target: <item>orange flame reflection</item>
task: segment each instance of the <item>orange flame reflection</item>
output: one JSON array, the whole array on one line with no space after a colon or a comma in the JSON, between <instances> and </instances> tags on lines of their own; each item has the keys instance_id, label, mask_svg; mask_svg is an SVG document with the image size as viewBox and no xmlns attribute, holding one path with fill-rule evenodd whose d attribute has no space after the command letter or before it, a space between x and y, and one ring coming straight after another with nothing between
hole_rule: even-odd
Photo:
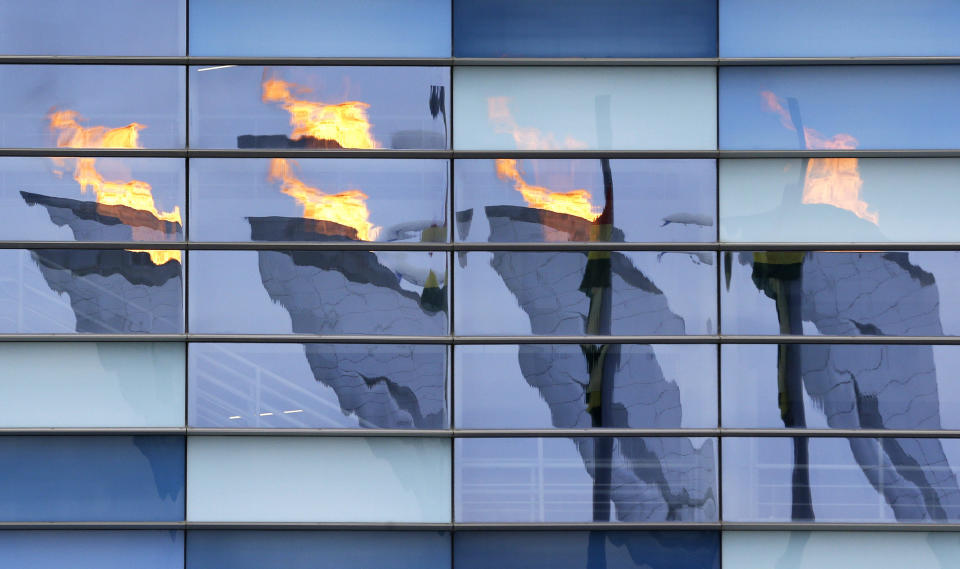
<instances>
[{"instance_id":1,"label":"orange flame reflection","mask_svg":"<svg viewBox=\"0 0 960 569\"><path fill-rule=\"evenodd\" d=\"M879 220L877 213L868 211L869 205L859 197L863 182L859 172L857 158L811 158L807 165L802 196L802 204L826 204L849 211L861 218L876 224ZM856 149L858 142L851 134L842 133L827 138L812 128L804 127L803 131L805 146L809 149ZM781 99L770 91L761 91L764 109L777 114L782 125L791 130L796 131L796 127L789 112L784 106Z\"/></svg>"},{"instance_id":2,"label":"orange flame reflection","mask_svg":"<svg viewBox=\"0 0 960 569\"><path fill-rule=\"evenodd\" d=\"M380 228L373 225L369 220L369 211L366 204L368 196L359 190L353 189L332 195L307 185L298 178L293 169L295 163L285 159L272 159L269 168L268 180L280 182L282 192L294 198L303 206L305 218L321 221L330 221L356 229L356 238L366 241L375 240Z\"/></svg>"},{"instance_id":3,"label":"orange flame reflection","mask_svg":"<svg viewBox=\"0 0 960 569\"><path fill-rule=\"evenodd\" d=\"M96 168L96 158L82 157L78 158L53 158L55 165L64 169L69 162L73 161L73 176L80 186L82 194L92 189L98 203L105 205L120 205L151 213L159 220L182 223L179 207L175 207L172 212L162 212L157 209L150 184L141 180L119 181L106 181ZM80 123L82 119L75 110L52 111L48 116L50 127L57 135L57 147L78 148L141 148L138 141L139 131L147 127L138 123L131 123L123 127L113 128L102 126L83 127ZM129 250L133 252L147 252L154 264L161 265L171 260L181 262L181 252L176 250ZM132 225L133 235L137 236L138 226Z\"/></svg>"}]
</instances>

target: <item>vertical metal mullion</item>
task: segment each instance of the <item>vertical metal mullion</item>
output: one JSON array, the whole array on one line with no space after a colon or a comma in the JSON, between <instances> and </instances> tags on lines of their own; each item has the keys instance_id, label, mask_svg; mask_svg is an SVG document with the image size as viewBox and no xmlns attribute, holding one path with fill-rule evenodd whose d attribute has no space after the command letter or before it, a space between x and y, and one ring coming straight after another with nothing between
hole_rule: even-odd
<instances>
[{"instance_id":1,"label":"vertical metal mullion","mask_svg":"<svg viewBox=\"0 0 960 569\"><path fill-rule=\"evenodd\" d=\"M186 243L190 242L191 211L190 204L190 157L184 156L184 236ZM189 248L185 245L183 251L182 269L183 273L183 325L185 333L189 333L189 282L188 278ZM185 91L184 107L185 133L184 148L190 149L190 65L185 62L184 67L185 79L184 83ZM189 426L189 365L190 345L189 341L184 341L184 427ZM184 438L184 521L187 521L188 499L188 473L189 469L188 456L189 435L185 430ZM190 56L190 0L184 0L185 12L185 43L186 55ZM183 569L188 567L187 545L189 532L185 526L183 532Z\"/></svg>"},{"instance_id":2,"label":"vertical metal mullion","mask_svg":"<svg viewBox=\"0 0 960 569\"><path fill-rule=\"evenodd\" d=\"M717 251L716 276L716 334L722 334L722 310L723 264L726 253L720 249L720 206L721 202L720 187L720 171L721 159L718 155L715 159L715 219ZM717 567L723 569L723 542L724 532L722 528L723 513L723 436L721 432L717 438L717 506L717 520L722 524L717 534ZM716 342L716 386L717 408L717 427L722 427L722 341ZM719 152L721 135L720 120L720 69L715 59L714 65L715 75L715 104L716 148ZM716 57L720 58L720 36L721 32L720 13L720 0L716 1Z\"/></svg>"},{"instance_id":3,"label":"vertical metal mullion","mask_svg":"<svg viewBox=\"0 0 960 569\"><path fill-rule=\"evenodd\" d=\"M449 336L454 337L456 333L455 324L455 286L454 277L456 250L456 234L455 173L455 161L451 153L448 163L449 182L447 186L448 198L447 225L449 230L447 237L454 246L447 252L447 276L449 327ZM448 539L450 550L450 569L455 569L455 530L456 499L455 490L456 468L455 451L457 439L455 433L450 439L450 520L451 524ZM448 345L449 368L449 429L455 429L455 378L456 368L455 364L456 348L452 342ZM454 146L454 123L455 119L454 100L454 68L449 65L449 114L450 118L447 136L447 150L453 151ZM454 21L455 0L450 0L450 57L454 55L455 43Z\"/></svg>"}]
</instances>

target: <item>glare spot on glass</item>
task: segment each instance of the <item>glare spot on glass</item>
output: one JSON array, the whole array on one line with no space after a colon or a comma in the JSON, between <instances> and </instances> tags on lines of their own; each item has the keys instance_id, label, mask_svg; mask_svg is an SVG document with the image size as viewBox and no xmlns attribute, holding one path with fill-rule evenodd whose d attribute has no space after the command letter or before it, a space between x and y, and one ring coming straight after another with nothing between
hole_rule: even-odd
<instances>
[{"instance_id":1,"label":"glare spot on glass","mask_svg":"<svg viewBox=\"0 0 960 569\"><path fill-rule=\"evenodd\" d=\"M240 419L243 417L239 416L231 416L227 419L234 420Z\"/></svg>"},{"instance_id":2,"label":"glare spot on glass","mask_svg":"<svg viewBox=\"0 0 960 569\"><path fill-rule=\"evenodd\" d=\"M286 410L282 412L285 414L297 413L301 413L304 411L301 409L297 409L293 410Z\"/></svg>"},{"instance_id":3,"label":"glare spot on glass","mask_svg":"<svg viewBox=\"0 0 960 569\"><path fill-rule=\"evenodd\" d=\"M236 65L223 65L219 66L205 67L197 70L198 72L214 70L228 68L236 67Z\"/></svg>"},{"instance_id":4,"label":"glare spot on glass","mask_svg":"<svg viewBox=\"0 0 960 569\"><path fill-rule=\"evenodd\" d=\"M265 416L271 416L275 413L271 412L264 412L266 413L261 413L258 415L262 417Z\"/></svg>"}]
</instances>

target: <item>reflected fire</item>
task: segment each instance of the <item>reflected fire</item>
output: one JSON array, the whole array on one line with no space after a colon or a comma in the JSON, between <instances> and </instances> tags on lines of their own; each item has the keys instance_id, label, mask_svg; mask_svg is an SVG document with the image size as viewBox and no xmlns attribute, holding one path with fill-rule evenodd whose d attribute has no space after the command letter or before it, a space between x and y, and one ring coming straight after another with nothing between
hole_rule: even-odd
<instances>
[{"instance_id":1,"label":"reflected fire","mask_svg":"<svg viewBox=\"0 0 960 569\"><path fill-rule=\"evenodd\" d=\"M181 223L182 219L179 207L175 207L172 212L162 212L157 209L150 184L141 180L118 181L105 180L96 167L96 158L83 157L79 158L53 158L54 163L58 169L67 169L72 162L74 179L79 183L82 193L92 190L98 203L105 205L119 205L150 213L160 220ZM139 132L147 126L137 123L131 123L123 127L111 128L100 126L84 127L79 122L83 120L75 110L52 111L48 116L50 127L57 135L57 148L141 148L138 138ZM147 252L154 264L161 265L171 260L181 262L181 252L174 250L131 250L133 252ZM132 224L133 233L136 238L138 226Z\"/></svg>"},{"instance_id":2,"label":"reflected fire","mask_svg":"<svg viewBox=\"0 0 960 569\"><path fill-rule=\"evenodd\" d=\"M879 220L877 213L868 211L869 205L859 197L863 182L859 172L857 158L811 158L807 165L802 196L802 204L827 204L849 211L861 218L876 224ZM803 139L807 149L834 149L838 150L855 149L859 143L851 134L841 133L828 138L812 128L803 127ZM761 95L765 110L778 114L782 125L792 131L797 131L794 119L783 104L783 100L770 91L762 91Z\"/></svg>"}]
</instances>

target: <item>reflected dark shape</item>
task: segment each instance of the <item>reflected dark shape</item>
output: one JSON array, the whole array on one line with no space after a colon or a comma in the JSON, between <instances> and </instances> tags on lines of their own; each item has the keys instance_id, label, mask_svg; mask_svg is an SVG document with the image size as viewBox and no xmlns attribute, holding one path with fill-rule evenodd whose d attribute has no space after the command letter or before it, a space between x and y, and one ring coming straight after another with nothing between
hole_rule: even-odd
<instances>
[{"instance_id":1,"label":"reflected dark shape","mask_svg":"<svg viewBox=\"0 0 960 569\"><path fill-rule=\"evenodd\" d=\"M286 135L239 135L237 138L237 148L242 149L256 149L260 148L277 149L340 149L344 148L340 144L333 140L325 139L320 139L310 136L306 136L296 139L292 139Z\"/></svg>"},{"instance_id":2,"label":"reflected dark shape","mask_svg":"<svg viewBox=\"0 0 960 569\"><path fill-rule=\"evenodd\" d=\"M131 240L150 241L181 240L183 233L181 223L159 219L150 212L140 210L123 205L110 205L94 202L47 196L21 191L20 194L29 206L41 205L46 208L52 222L58 226L67 226L73 231L75 239L79 241L122 241Z\"/></svg>"},{"instance_id":3,"label":"reflected dark shape","mask_svg":"<svg viewBox=\"0 0 960 569\"><path fill-rule=\"evenodd\" d=\"M650 569L720 569L719 532L679 531L536 531L485 532L481 531L459 531L454 534L454 558L457 569L487 569L491 567L522 567L526 569L629 569L640 567ZM597 540L604 551L600 559L589 554L588 541Z\"/></svg>"}]
</instances>

